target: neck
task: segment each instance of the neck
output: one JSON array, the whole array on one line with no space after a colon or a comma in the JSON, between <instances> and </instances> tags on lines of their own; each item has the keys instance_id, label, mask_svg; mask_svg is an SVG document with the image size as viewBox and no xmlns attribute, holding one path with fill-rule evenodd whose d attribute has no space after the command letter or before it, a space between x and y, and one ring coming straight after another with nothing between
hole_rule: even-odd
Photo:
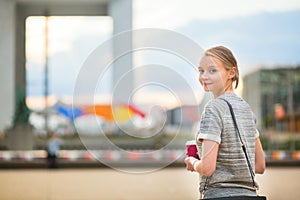
<instances>
[{"instance_id":1,"label":"neck","mask_svg":"<svg viewBox=\"0 0 300 200\"><path fill-rule=\"evenodd\" d=\"M218 93L214 93L213 96L214 94L214 98L218 98L220 96L224 94L234 94L235 93L233 89L232 88L230 89L224 90Z\"/></svg>"}]
</instances>

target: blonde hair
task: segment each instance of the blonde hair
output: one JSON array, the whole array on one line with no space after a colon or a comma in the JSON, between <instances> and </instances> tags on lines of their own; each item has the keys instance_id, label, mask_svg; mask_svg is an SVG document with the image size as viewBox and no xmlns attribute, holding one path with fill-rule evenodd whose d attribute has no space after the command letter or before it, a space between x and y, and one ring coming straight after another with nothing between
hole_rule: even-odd
<instances>
[{"instance_id":1,"label":"blonde hair","mask_svg":"<svg viewBox=\"0 0 300 200\"><path fill-rule=\"evenodd\" d=\"M232 52L227 48L223 46L217 46L206 50L204 53L205 56L211 56L216 58L220 60L224 65L226 70L231 70L232 68L236 68L235 72L235 76L232 79L233 82L235 82L235 90L238 86L239 82L239 72L238 68L237 61Z\"/></svg>"}]
</instances>

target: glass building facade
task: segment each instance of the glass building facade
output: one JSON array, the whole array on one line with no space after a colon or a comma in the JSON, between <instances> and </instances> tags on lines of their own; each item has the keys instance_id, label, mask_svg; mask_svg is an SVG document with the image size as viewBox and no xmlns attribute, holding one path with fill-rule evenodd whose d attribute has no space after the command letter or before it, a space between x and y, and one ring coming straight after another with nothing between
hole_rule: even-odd
<instances>
[{"instance_id":1,"label":"glass building facade","mask_svg":"<svg viewBox=\"0 0 300 200\"><path fill-rule=\"evenodd\" d=\"M273 129L284 132L300 132L300 66L295 67L282 67L274 69L262 69L244 77L244 82L243 97L252 107L257 118L257 124L259 129Z\"/></svg>"}]
</instances>

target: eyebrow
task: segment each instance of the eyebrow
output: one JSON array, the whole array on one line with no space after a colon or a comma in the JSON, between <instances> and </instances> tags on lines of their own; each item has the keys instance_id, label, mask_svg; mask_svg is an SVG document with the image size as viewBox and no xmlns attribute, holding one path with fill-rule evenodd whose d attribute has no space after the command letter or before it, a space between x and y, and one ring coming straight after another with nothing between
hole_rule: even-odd
<instances>
[{"instance_id":1,"label":"eyebrow","mask_svg":"<svg viewBox=\"0 0 300 200\"><path fill-rule=\"evenodd\" d=\"M219 66L217 65L208 65L208 68L217 68ZM204 67L198 66L198 70L199 69Z\"/></svg>"}]
</instances>

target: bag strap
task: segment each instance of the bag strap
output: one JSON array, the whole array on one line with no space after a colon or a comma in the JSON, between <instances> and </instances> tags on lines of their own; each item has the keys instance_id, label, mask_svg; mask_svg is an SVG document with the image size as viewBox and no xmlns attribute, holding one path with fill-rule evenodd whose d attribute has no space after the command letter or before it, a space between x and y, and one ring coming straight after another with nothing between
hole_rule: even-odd
<instances>
[{"instance_id":1,"label":"bag strap","mask_svg":"<svg viewBox=\"0 0 300 200\"><path fill-rule=\"evenodd\" d=\"M250 163L248 155L246 151L246 148L245 143L242 139L241 136L237 123L234 112L232 106L226 99L220 98L220 99L224 100L227 104L229 108L233 121L237 134L241 143L242 149L245 155L245 156L249 170L251 175L253 186L256 190L257 189L257 185L255 183L254 177L255 175L252 167Z\"/></svg>"}]
</instances>

